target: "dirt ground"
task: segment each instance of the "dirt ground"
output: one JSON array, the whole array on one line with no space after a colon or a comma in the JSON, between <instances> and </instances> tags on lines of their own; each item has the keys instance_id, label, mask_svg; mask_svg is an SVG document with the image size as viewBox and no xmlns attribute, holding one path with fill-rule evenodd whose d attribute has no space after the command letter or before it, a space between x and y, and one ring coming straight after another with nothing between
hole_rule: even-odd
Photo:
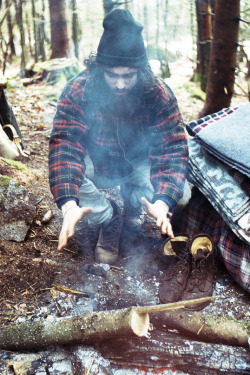
<instances>
[{"instance_id":1,"label":"dirt ground","mask_svg":"<svg viewBox=\"0 0 250 375\"><path fill-rule=\"evenodd\" d=\"M160 246L163 240L151 219L146 218L141 232L137 237L131 252L114 267L97 266L94 262L93 252L98 235L97 229L88 227L84 220L78 225L75 237L69 241L67 248L62 252L57 252L57 241L63 217L55 204L49 189L48 174L48 145L52 122L56 107L55 101L47 99L46 94L51 91L44 83L24 87L19 85L5 92L12 106L23 135L24 146L31 153L28 158L18 158L33 172L26 172L14 169L10 166L0 168L0 174L15 177L34 194L43 197L37 208L37 213L24 242L20 243L1 240L0 245L0 326L31 320L38 317L45 318L51 315L63 316L92 311L126 307L132 305L159 304L158 293L159 279L164 269L160 252ZM235 318L244 318L249 319L248 312L249 299L246 293L238 287L222 268L217 278L216 291L227 298L222 309L221 301L216 302L210 310L230 314ZM184 87L175 83L173 78L169 83L176 93L185 121L197 118L199 112L203 106L203 102L188 95ZM62 286L85 292L86 296L59 295L53 285ZM122 209L122 204L118 188L103 192L115 198ZM43 223L43 218L48 210L52 210L52 219L47 223ZM190 79L186 73L185 80ZM240 100L238 96L235 102Z\"/></svg>"}]
</instances>

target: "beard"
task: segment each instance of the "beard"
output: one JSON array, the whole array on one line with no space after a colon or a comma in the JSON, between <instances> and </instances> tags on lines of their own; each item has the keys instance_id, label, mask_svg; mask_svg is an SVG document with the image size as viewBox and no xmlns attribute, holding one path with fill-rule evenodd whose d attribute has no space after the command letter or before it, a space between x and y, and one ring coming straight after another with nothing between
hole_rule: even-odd
<instances>
[{"instance_id":1,"label":"beard","mask_svg":"<svg viewBox=\"0 0 250 375\"><path fill-rule=\"evenodd\" d=\"M133 88L129 90L125 90L125 93L122 95L118 95L117 92L109 87L103 79L101 90L103 92L101 93L100 110L105 113L106 116L119 119L122 122L129 122L129 120L140 106L142 102L143 92L144 92L142 83L139 80Z\"/></svg>"}]
</instances>

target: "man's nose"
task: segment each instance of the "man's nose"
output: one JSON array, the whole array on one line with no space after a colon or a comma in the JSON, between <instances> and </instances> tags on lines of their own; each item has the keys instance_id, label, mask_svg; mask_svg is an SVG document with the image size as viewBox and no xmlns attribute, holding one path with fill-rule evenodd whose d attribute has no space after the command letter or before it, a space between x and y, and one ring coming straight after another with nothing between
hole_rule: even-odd
<instances>
[{"instance_id":1,"label":"man's nose","mask_svg":"<svg viewBox=\"0 0 250 375\"><path fill-rule=\"evenodd\" d=\"M120 77L117 79L116 85L117 89L121 90L125 88L125 82L124 78Z\"/></svg>"}]
</instances>

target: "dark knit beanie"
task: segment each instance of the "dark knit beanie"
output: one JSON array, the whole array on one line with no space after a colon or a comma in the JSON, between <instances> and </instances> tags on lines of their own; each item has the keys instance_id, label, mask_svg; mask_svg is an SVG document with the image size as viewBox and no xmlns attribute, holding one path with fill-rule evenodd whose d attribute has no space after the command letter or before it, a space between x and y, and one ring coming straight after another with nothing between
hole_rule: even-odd
<instances>
[{"instance_id":1,"label":"dark knit beanie","mask_svg":"<svg viewBox=\"0 0 250 375\"><path fill-rule=\"evenodd\" d=\"M120 9L116 9L108 13L103 22L104 31L99 43L97 51L97 62L105 65L114 66L119 66L138 67L144 65L148 62L146 51L141 33L143 28L141 24L135 21L132 15L128 10Z\"/></svg>"}]
</instances>

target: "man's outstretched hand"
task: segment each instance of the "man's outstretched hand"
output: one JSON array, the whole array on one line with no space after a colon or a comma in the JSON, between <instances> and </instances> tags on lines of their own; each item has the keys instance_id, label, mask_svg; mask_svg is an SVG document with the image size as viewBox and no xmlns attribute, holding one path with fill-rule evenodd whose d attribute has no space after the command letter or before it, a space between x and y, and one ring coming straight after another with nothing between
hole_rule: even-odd
<instances>
[{"instance_id":1,"label":"man's outstretched hand","mask_svg":"<svg viewBox=\"0 0 250 375\"><path fill-rule=\"evenodd\" d=\"M62 205L62 212L64 216L64 218L61 230L59 237L58 248L59 251L61 251L66 247L68 240L69 239L74 235L75 229L76 224L85 216L90 212L92 211L92 207L84 207L80 208L76 203L75 201L70 201Z\"/></svg>"},{"instance_id":2,"label":"man's outstretched hand","mask_svg":"<svg viewBox=\"0 0 250 375\"><path fill-rule=\"evenodd\" d=\"M167 235L172 238L174 237L172 226L170 220L167 216L169 209L168 205L163 201L159 200L152 204L153 203L148 202L146 198L142 197L141 201L146 212L153 217L156 221L156 225L161 229L161 233L165 235Z\"/></svg>"}]
</instances>

